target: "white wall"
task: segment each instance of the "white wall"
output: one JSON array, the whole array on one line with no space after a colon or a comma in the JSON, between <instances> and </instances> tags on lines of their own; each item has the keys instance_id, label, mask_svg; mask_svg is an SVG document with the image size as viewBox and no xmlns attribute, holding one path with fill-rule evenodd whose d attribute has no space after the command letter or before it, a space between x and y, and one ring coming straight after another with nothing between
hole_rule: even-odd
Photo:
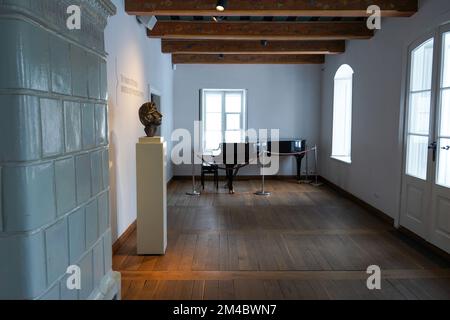
<instances>
[{"instance_id":1,"label":"white wall","mask_svg":"<svg viewBox=\"0 0 450 320\"><path fill-rule=\"evenodd\" d=\"M110 171L111 187L110 198L112 221L112 237L114 242L136 218L136 184L135 145L139 137L145 135L143 128L138 117L138 109L145 102L149 100L149 87L157 90L162 96L162 112L164 116L162 128L162 134L169 142L173 124L172 112L173 82L173 74L170 55L161 55L160 40L149 39L146 35L145 28L138 24L135 17L127 15L124 10L123 0L113 0L119 13L110 19L105 35L106 47L108 54L108 70L110 154ZM121 88L124 84L121 80L121 75L136 82L138 87L127 85L133 89L143 93L143 97L123 93ZM169 165L167 176L169 180L172 176L172 170Z\"/></svg>"},{"instance_id":2,"label":"white wall","mask_svg":"<svg viewBox=\"0 0 450 320\"><path fill-rule=\"evenodd\" d=\"M199 119L199 90L204 88L225 89L248 89L248 128L259 129L280 129L280 138L306 138L310 144L318 143L319 134L321 65L178 65L175 72L174 85L174 128L188 128L192 133L194 121ZM280 174L285 175L295 175L295 161L290 157L282 160ZM190 166L174 166L174 175L188 175L192 172ZM242 174L259 174L255 167L243 169Z\"/></svg>"},{"instance_id":3,"label":"white wall","mask_svg":"<svg viewBox=\"0 0 450 320\"><path fill-rule=\"evenodd\" d=\"M382 28L371 40L347 42L346 54L327 57L322 80L322 98L320 171L321 175L382 211L395 218L399 210L402 164L401 125L401 108L403 108L404 86L406 75L407 47L415 40L443 22L450 21L450 0L427 0L420 2L419 12L411 18L383 19ZM331 159L333 84L334 74L343 63L349 64L354 70L352 151L352 164L347 164Z\"/></svg>"}]
</instances>

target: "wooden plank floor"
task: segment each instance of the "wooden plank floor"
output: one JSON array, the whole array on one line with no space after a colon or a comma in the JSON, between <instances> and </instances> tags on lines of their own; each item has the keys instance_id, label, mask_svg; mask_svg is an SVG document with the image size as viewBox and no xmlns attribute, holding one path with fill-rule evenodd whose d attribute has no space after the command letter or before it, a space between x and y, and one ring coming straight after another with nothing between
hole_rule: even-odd
<instances>
[{"instance_id":1,"label":"wooden plank floor","mask_svg":"<svg viewBox=\"0 0 450 320\"><path fill-rule=\"evenodd\" d=\"M300 185L293 181L270 180L266 186L273 194L269 197L258 197L253 194L259 187L259 180L236 181L236 194L230 196L225 189L216 194L210 182L201 197L189 197L184 194L191 188L188 181L174 181L168 189L168 247L166 256L137 256L136 251L136 232L131 236L113 257L113 269L122 273L122 299L375 299L450 299L450 264L399 233L391 226L325 186L317 188L307 185ZM382 270L382 290L369 291L366 286L366 270L369 265L379 265Z\"/></svg>"}]
</instances>

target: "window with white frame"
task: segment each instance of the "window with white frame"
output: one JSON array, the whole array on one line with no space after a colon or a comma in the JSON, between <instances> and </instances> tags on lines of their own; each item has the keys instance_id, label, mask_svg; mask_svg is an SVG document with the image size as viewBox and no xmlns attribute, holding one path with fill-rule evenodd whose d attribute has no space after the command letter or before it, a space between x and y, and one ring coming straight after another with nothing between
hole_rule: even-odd
<instances>
[{"instance_id":1,"label":"window with white frame","mask_svg":"<svg viewBox=\"0 0 450 320\"><path fill-rule=\"evenodd\" d=\"M333 121L332 146L332 158L346 162L351 164L351 145L352 123L352 108L353 70L349 65L344 64L337 70L334 81Z\"/></svg>"},{"instance_id":2,"label":"window with white frame","mask_svg":"<svg viewBox=\"0 0 450 320\"><path fill-rule=\"evenodd\" d=\"M201 114L202 126L201 130L202 140L202 149L204 153L210 153L219 148L220 143L224 142L228 143L239 142L245 142L246 122L246 90L237 89L235 90L213 89L203 89L201 92Z\"/></svg>"}]
</instances>

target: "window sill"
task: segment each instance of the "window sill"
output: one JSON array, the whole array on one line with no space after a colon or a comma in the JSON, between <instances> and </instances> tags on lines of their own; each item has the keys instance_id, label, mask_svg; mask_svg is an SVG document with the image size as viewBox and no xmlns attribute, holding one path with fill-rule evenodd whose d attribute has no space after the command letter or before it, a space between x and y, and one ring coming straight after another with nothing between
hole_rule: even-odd
<instances>
[{"instance_id":1,"label":"window sill","mask_svg":"<svg viewBox=\"0 0 450 320\"><path fill-rule=\"evenodd\" d=\"M348 164L352 164L351 157L341 156L331 156L332 159Z\"/></svg>"}]
</instances>

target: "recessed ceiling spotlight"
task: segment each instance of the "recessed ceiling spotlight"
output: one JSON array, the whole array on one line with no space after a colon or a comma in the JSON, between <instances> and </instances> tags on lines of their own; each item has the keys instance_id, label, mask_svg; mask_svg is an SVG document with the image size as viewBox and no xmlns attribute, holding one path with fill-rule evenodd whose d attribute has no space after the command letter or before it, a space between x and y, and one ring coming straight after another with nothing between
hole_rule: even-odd
<instances>
[{"instance_id":1,"label":"recessed ceiling spotlight","mask_svg":"<svg viewBox=\"0 0 450 320\"><path fill-rule=\"evenodd\" d=\"M225 11L227 3L227 0L219 0L217 1L216 10L221 12Z\"/></svg>"}]
</instances>

